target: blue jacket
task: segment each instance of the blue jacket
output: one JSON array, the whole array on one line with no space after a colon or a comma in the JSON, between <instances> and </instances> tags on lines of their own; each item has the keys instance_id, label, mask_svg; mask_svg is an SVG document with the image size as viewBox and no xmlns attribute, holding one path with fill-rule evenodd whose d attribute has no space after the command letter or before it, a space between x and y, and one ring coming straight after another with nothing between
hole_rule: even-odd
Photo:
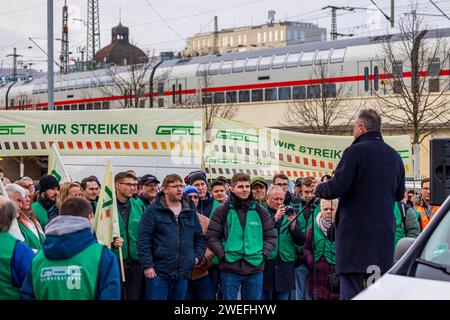
<instances>
[{"instance_id":1,"label":"blue jacket","mask_svg":"<svg viewBox=\"0 0 450 320\"><path fill-rule=\"evenodd\" d=\"M165 202L164 195L161 191L156 198L154 203L147 207L143 214L140 225L138 235L138 252L143 269L154 268L157 275L176 280L184 280L190 277L192 268L195 264L195 257L202 261L205 251L205 238L195 211L191 206L187 197L183 196L182 202L182 210L177 222L175 216Z\"/></svg>"},{"instance_id":2,"label":"blue jacket","mask_svg":"<svg viewBox=\"0 0 450 320\"><path fill-rule=\"evenodd\" d=\"M33 250L23 243L17 240L14 252L11 267L11 272L12 284L19 289L22 285L28 271L31 265L31 262L34 256Z\"/></svg>"},{"instance_id":3,"label":"blue jacket","mask_svg":"<svg viewBox=\"0 0 450 320\"><path fill-rule=\"evenodd\" d=\"M64 234L60 236L52 235L47 235L46 239L43 246L44 253L47 259L54 260L64 260L72 257L92 244L97 242L90 229L86 228L75 232ZM96 287L95 300L120 300L121 296L121 288L120 277L117 258L109 249L105 247L102 253L97 283ZM21 299L26 300L34 300L35 298L32 283L31 267L28 272L20 292ZM64 216L59 216L54 220L58 219ZM47 228L51 225L48 223Z\"/></svg>"},{"instance_id":4,"label":"blue jacket","mask_svg":"<svg viewBox=\"0 0 450 320\"><path fill-rule=\"evenodd\" d=\"M315 194L318 198L330 199L339 198L339 203L336 215L336 270L340 273L368 273L368 266L378 266L383 274L393 265L395 227L394 214L394 203L404 198L405 186L405 174L403 162L397 152L384 142L380 132L368 132L359 137L344 152L333 177L330 181L318 185Z\"/></svg>"}]
</instances>

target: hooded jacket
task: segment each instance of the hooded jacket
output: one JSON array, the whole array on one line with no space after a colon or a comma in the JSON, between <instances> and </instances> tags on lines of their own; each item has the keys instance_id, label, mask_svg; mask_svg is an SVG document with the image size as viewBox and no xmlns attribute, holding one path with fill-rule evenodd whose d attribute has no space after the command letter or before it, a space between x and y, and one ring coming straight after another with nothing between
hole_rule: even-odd
<instances>
[{"instance_id":1,"label":"hooded jacket","mask_svg":"<svg viewBox=\"0 0 450 320\"><path fill-rule=\"evenodd\" d=\"M46 227L46 239L42 249L45 256L48 260L66 260L73 257L93 244L97 242L92 232L92 227L89 221L85 218L66 215L55 217ZM104 247L101 256L95 293L95 300L119 300L121 295L119 270L118 266L118 262L115 256L108 248ZM33 287L32 271L30 267L20 292L21 299L26 300L34 300L35 298Z\"/></svg>"},{"instance_id":2,"label":"hooded jacket","mask_svg":"<svg viewBox=\"0 0 450 320\"><path fill-rule=\"evenodd\" d=\"M237 261L232 263L227 262L224 258L225 254L223 240L227 239L228 235L227 219L229 210L229 202L235 207L240 220L241 226L245 226L246 222L248 208L255 202L251 194L246 200L242 200L231 192L229 199L224 203L217 207L214 214L211 218L206 237L208 246L220 260L219 268L224 271L237 273L243 275L261 272L264 270L264 262L256 268L243 259ZM263 250L264 261L267 260L275 246L276 234L270 215L260 204L256 204L256 209L262 224L262 234L264 243Z\"/></svg>"},{"instance_id":3,"label":"hooded jacket","mask_svg":"<svg viewBox=\"0 0 450 320\"><path fill-rule=\"evenodd\" d=\"M205 252L205 238L195 211L191 206L188 198L184 195L181 201L182 209L177 219L172 211L168 206L165 200L164 193L160 192L153 203L145 209L140 225L138 235L138 253L141 265L145 269L154 268L157 275L167 278L177 280L189 279L192 269L195 264L195 258L202 262Z\"/></svg>"}]
</instances>

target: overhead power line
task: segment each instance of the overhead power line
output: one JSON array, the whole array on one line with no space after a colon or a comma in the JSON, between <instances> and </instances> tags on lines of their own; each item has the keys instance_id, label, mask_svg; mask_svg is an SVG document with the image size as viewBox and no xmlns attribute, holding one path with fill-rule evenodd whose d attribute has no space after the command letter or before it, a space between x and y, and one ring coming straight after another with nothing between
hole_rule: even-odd
<instances>
[{"instance_id":1,"label":"overhead power line","mask_svg":"<svg viewBox=\"0 0 450 320\"><path fill-rule=\"evenodd\" d=\"M434 2L432 0L428 0L442 13L442 15L448 19L449 20L450 20L449 16L446 15L444 11L442 11L440 7Z\"/></svg>"}]
</instances>

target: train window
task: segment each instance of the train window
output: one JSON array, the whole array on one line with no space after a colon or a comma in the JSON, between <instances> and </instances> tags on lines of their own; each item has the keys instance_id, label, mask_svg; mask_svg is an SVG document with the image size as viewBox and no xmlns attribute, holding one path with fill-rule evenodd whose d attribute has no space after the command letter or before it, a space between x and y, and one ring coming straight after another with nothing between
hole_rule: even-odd
<instances>
[{"instance_id":1,"label":"train window","mask_svg":"<svg viewBox=\"0 0 450 320\"><path fill-rule=\"evenodd\" d=\"M250 91L248 90L241 90L243 91L239 91L239 102L250 102Z\"/></svg>"},{"instance_id":2,"label":"train window","mask_svg":"<svg viewBox=\"0 0 450 320\"><path fill-rule=\"evenodd\" d=\"M35 85L33 90L32 93L34 94L38 94L40 91L40 84L36 84L38 85Z\"/></svg>"},{"instance_id":3,"label":"train window","mask_svg":"<svg viewBox=\"0 0 450 320\"><path fill-rule=\"evenodd\" d=\"M307 52L302 54L300 65L303 66L307 66L312 65L316 52Z\"/></svg>"},{"instance_id":4,"label":"train window","mask_svg":"<svg viewBox=\"0 0 450 320\"><path fill-rule=\"evenodd\" d=\"M431 77L437 77L439 76L441 67L440 66L440 59L438 58L434 58L436 59L429 60L428 65L428 70L427 75Z\"/></svg>"},{"instance_id":5,"label":"train window","mask_svg":"<svg viewBox=\"0 0 450 320\"><path fill-rule=\"evenodd\" d=\"M346 51L346 48L343 48L339 49L334 49L331 55L330 62L331 63L342 63L344 60L345 55Z\"/></svg>"},{"instance_id":6,"label":"train window","mask_svg":"<svg viewBox=\"0 0 450 320\"><path fill-rule=\"evenodd\" d=\"M271 56L266 56L261 58L259 63L258 70L266 70L270 69L271 62L273 57Z\"/></svg>"},{"instance_id":7,"label":"train window","mask_svg":"<svg viewBox=\"0 0 450 320\"><path fill-rule=\"evenodd\" d=\"M219 74L219 70L220 68L221 62L215 62L211 63L209 68L208 71L208 75L217 75Z\"/></svg>"},{"instance_id":8,"label":"train window","mask_svg":"<svg viewBox=\"0 0 450 320\"><path fill-rule=\"evenodd\" d=\"M203 93L202 98L202 104L206 105L208 104L212 104L213 100L212 93Z\"/></svg>"},{"instance_id":9,"label":"train window","mask_svg":"<svg viewBox=\"0 0 450 320\"><path fill-rule=\"evenodd\" d=\"M200 76L205 76L206 74L208 63L204 63L206 64L200 64L197 70L196 76L197 74L198 78Z\"/></svg>"},{"instance_id":10,"label":"train window","mask_svg":"<svg viewBox=\"0 0 450 320\"><path fill-rule=\"evenodd\" d=\"M97 110L101 110L101 103L99 102L95 102L94 105L94 109Z\"/></svg>"},{"instance_id":11,"label":"train window","mask_svg":"<svg viewBox=\"0 0 450 320\"><path fill-rule=\"evenodd\" d=\"M172 86L172 104L176 104L176 86L174 83Z\"/></svg>"},{"instance_id":12,"label":"train window","mask_svg":"<svg viewBox=\"0 0 450 320\"><path fill-rule=\"evenodd\" d=\"M293 89L293 99L296 100L302 99L306 99L306 90L305 86L294 86Z\"/></svg>"},{"instance_id":13,"label":"train window","mask_svg":"<svg viewBox=\"0 0 450 320\"><path fill-rule=\"evenodd\" d=\"M379 68L380 67L376 66L374 68L374 78L373 83L375 92L376 91L378 91L379 87Z\"/></svg>"},{"instance_id":14,"label":"train window","mask_svg":"<svg viewBox=\"0 0 450 320\"><path fill-rule=\"evenodd\" d=\"M82 86L82 88L89 88L90 82L91 84L91 79L84 79Z\"/></svg>"},{"instance_id":15,"label":"train window","mask_svg":"<svg viewBox=\"0 0 450 320\"><path fill-rule=\"evenodd\" d=\"M79 104L78 106L78 110L85 110L86 108L85 104Z\"/></svg>"},{"instance_id":16,"label":"train window","mask_svg":"<svg viewBox=\"0 0 450 320\"><path fill-rule=\"evenodd\" d=\"M215 92L213 96L214 105L215 104L223 104L225 101L225 93L223 92Z\"/></svg>"},{"instance_id":17,"label":"train window","mask_svg":"<svg viewBox=\"0 0 450 320\"><path fill-rule=\"evenodd\" d=\"M103 102L102 103L102 109L105 110L110 109L110 103L109 101L105 101ZM145 101L140 101L143 102L145 103Z\"/></svg>"},{"instance_id":18,"label":"train window","mask_svg":"<svg viewBox=\"0 0 450 320\"><path fill-rule=\"evenodd\" d=\"M247 59L239 59L241 60L236 60L232 69L234 74L235 73L243 72L246 60Z\"/></svg>"},{"instance_id":19,"label":"train window","mask_svg":"<svg viewBox=\"0 0 450 320\"><path fill-rule=\"evenodd\" d=\"M62 111L63 110L63 106L57 106L55 107L57 111Z\"/></svg>"},{"instance_id":20,"label":"train window","mask_svg":"<svg viewBox=\"0 0 450 320\"><path fill-rule=\"evenodd\" d=\"M392 65L392 74L394 79L397 79L402 78L403 72L403 62L401 61L394 61Z\"/></svg>"},{"instance_id":21,"label":"train window","mask_svg":"<svg viewBox=\"0 0 450 320\"><path fill-rule=\"evenodd\" d=\"M54 86L54 92L56 92L60 91L61 83L62 82L56 82Z\"/></svg>"},{"instance_id":22,"label":"train window","mask_svg":"<svg viewBox=\"0 0 450 320\"><path fill-rule=\"evenodd\" d=\"M235 91L228 91L230 92L226 92L226 103L236 103L237 101L237 92Z\"/></svg>"},{"instance_id":23,"label":"train window","mask_svg":"<svg viewBox=\"0 0 450 320\"><path fill-rule=\"evenodd\" d=\"M164 96L164 82L159 82L158 85L157 89L158 91L158 96Z\"/></svg>"},{"instance_id":24,"label":"train window","mask_svg":"<svg viewBox=\"0 0 450 320\"><path fill-rule=\"evenodd\" d=\"M320 98L321 96L321 86L319 85L311 85L307 87L307 98L309 99L313 99Z\"/></svg>"},{"instance_id":25,"label":"train window","mask_svg":"<svg viewBox=\"0 0 450 320\"><path fill-rule=\"evenodd\" d=\"M93 104L91 103L87 103L86 106L86 110L93 110Z\"/></svg>"},{"instance_id":26,"label":"train window","mask_svg":"<svg viewBox=\"0 0 450 320\"><path fill-rule=\"evenodd\" d=\"M220 71L221 74L227 74L231 73L231 70L233 65L233 61L224 61L222 65Z\"/></svg>"},{"instance_id":27,"label":"train window","mask_svg":"<svg viewBox=\"0 0 450 320\"><path fill-rule=\"evenodd\" d=\"M73 106L72 104L70 109L74 111L76 111L78 109L78 105L77 104L73 104Z\"/></svg>"},{"instance_id":28,"label":"train window","mask_svg":"<svg viewBox=\"0 0 450 320\"><path fill-rule=\"evenodd\" d=\"M369 91L369 68L366 66L364 69L364 88L366 92Z\"/></svg>"},{"instance_id":29,"label":"train window","mask_svg":"<svg viewBox=\"0 0 450 320\"><path fill-rule=\"evenodd\" d=\"M252 90L252 102L258 102L263 101L263 91L262 89L258 89L256 90Z\"/></svg>"},{"instance_id":30,"label":"train window","mask_svg":"<svg viewBox=\"0 0 450 320\"><path fill-rule=\"evenodd\" d=\"M70 109L70 105L64 105L64 109L65 111L69 111Z\"/></svg>"},{"instance_id":31,"label":"train window","mask_svg":"<svg viewBox=\"0 0 450 320\"><path fill-rule=\"evenodd\" d=\"M300 55L302 54L298 53L294 53L296 54L289 54L286 61L286 67L288 68L293 67L297 67L299 63Z\"/></svg>"},{"instance_id":32,"label":"train window","mask_svg":"<svg viewBox=\"0 0 450 320\"><path fill-rule=\"evenodd\" d=\"M272 64L272 69L280 69L284 67L285 59L286 59L286 55L278 55L274 57Z\"/></svg>"},{"instance_id":33,"label":"train window","mask_svg":"<svg viewBox=\"0 0 450 320\"><path fill-rule=\"evenodd\" d=\"M279 100L290 100L291 98L291 87L281 87L283 88L279 88Z\"/></svg>"},{"instance_id":34,"label":"train window","mask_svg":"<svg viewBox=\"0 0 450 320\"><path fill-rule=\"evenodd\" d=\"M83 85L84 80L83 79L80 79L76 80L75 88L77 89L81 89Z\"/></svg>"},{"instance_id":35,"label":"train window","mask_svg":"<svg viewBox=\"0 0 450 320\"><path fill-rule=\"evenodd\" d=\"M245 67L245 71L256 71L257 65L259 58L259 57L255 58L250 58L248 59Z\"/></svg>"},{"instance_id":36,"label":"train window","mask_svg":"<svg viewBox=\"0 0 450 320\"><path fill-rule=\"evenodd\" d=\"M178 87L178 99L179 103L182 103L183 100L182 95L182 84L179 84Z\"/></svg>"},{"instance_id":37,"label":"train window","mask_svg":"<svg viewBox=\"0 0 450 320\"><path fill-rule=\"evenodd\" d=\"M315 59L315 63L316 65L321 64L327 64L330 54L330 50L323 50L318 52Z\"/></svg>"},{"instance_id":38,"label":"train window","mask_svg":"<svg viewBox=\"0 0 450 320\"><path fill-rule=\"evenodd\" d=\"M324 98L332 98L336 97L337 93L336 87L337 89L337 87L335 83L330 83L332 84L323 84L322 87L322 94Z\"/></svg>"},{"instance_id":39,"label":"train window","mask_svg":"<svg viewBox=\"0 0 450 320\"><path fill-rule=\"evenodd\" d=\"M265 101L276 101L278 98L277 93L277 89L275 88L268 88L270 89L265 89Z\"/></svg>"}]
</instances>

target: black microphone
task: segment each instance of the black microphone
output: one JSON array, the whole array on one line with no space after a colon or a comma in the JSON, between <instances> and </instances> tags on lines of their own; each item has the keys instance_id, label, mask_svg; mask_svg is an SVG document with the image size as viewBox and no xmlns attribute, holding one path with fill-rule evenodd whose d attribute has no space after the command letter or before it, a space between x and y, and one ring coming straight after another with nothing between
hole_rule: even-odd
<instances>
[{"instance_id":1,"label":"black microphone","mask_svg":"<svg viewBox=\"0 0 450 320\"><path fill-rule=\"evenodd\" d=\"M320 203L321 199L322 198L315 197L315 196L307 202L306 206L314 206L314 207L318 205Z\"/></svg>"}]
</instances>

